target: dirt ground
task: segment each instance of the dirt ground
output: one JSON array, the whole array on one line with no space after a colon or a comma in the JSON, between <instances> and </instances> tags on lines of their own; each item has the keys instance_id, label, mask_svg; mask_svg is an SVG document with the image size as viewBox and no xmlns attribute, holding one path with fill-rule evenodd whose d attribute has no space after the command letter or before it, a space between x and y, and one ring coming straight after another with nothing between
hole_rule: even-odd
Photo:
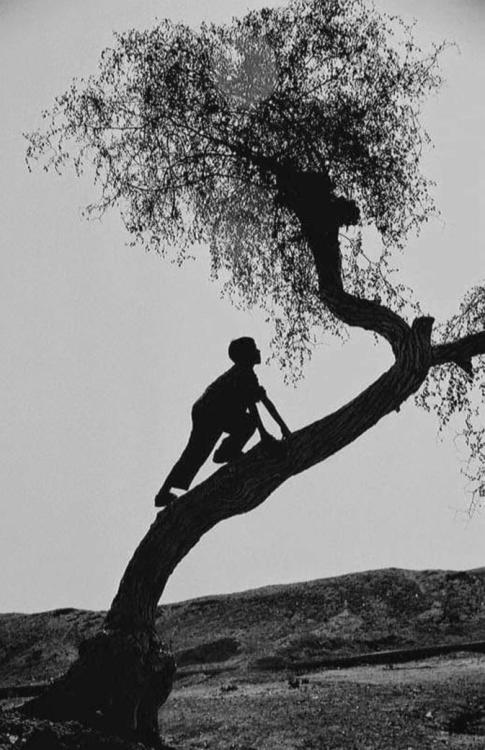
<instances>
[{"instance_id":1,"label":"dirt ground","mask_svg":"<svg viewBox=\"0 0 485 750\"><path fill-rule=\"evenodd\" d=\"M342 748L360 750L423 750L427 748L485 749L485 656L459 654L454 656L390 667L377 666L325 671L303 675L269 674L207 678L203 683L187 683L176 688L161 713L164 740L181 750L335 750Z\"/></svg>"},{"instance_id":2,"label":"dirt ground","mask_svg":"<svg viewBox=\"0 0 485 750\"><path fill-rule=\"evenodd\" d=\"M190 677L178 682L160 716L163 740L176 750L423 750L430 748L449 748L455 750L485 750L485 655L461 654L394 666L373 666L315 672L297 675L281 673L248 672L242 673L228 672L210 677ZM13 731L0 739L0 750L15 750L26 745L21 732ZM29 750L51 750L43 734L40 745L32 734ZM25 699L12 699L1 703L3 710L22 705ZM50 747L86 747L78 736L75 744L55 744ZM89 738L89 748L99 747Z\"/></svg>"}]
</instances>

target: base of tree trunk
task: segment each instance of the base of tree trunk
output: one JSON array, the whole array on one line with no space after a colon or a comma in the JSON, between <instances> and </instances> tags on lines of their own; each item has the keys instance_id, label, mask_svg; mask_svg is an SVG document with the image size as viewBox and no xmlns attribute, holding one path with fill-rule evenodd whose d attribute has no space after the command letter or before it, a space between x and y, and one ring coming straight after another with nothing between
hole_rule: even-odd
<instances>
[{"instance_id":1,"label":"base of tree trunk","mask_svg":"<svg viewBox=\"0 0 485 750\"><path fill-rule=\"evenodd\" d=\"M0 748L20 747L24 750L144 750L150 746L136 739L121 738L98 729L87 727L78 722L72 721L54 722L50 720L31 717L27 717L18 710L0 712ZM160 742L158 746L164 750L177 750L175 748Z\"/></svg>"},{"instance_id":2,"label":"base of tree trunk","mask_svg":"<svg viewBox=\"0 0 485 750\"><path fill-rule=\"evenodd\" d=\"M150 747L164 748L159 732L158 715L160 707L167 699L171 691L175 672L175 660L167 647L162 644L154 632L141 631L129 633L117 630L104 630L81 644L78 659L64 676L58 680L41 695L24 706L21 712L26 716L57 721L77 721L85 726L132 741L138 741Z\"/></svg>"}]
</instances>

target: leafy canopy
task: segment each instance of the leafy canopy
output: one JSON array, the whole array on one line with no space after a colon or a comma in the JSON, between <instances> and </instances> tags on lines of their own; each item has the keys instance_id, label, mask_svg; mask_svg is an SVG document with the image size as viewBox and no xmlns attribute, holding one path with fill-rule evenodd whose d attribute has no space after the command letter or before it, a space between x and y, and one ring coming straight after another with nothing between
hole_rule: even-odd
<instances>
[{"instance_id":1,"label":"leafy canopy","mask_svg":"<svg viewBox=\"0 0 485 750\"><path fill-rule=\"evenodd\" d=\"M417 229L432 209L428 182L419 171L420 152L428 137L419 124L419 109L424 97L439 84L436 48L426 57L413 42L410 28L394 17L382 17L363 0L293 0L285 7L252 12L226 26L203 25L197 30L165 20L152 30L116 34L114 47L103 52L97 76L74 83L46 116L46 129L30 135L29 158L40 157L57 170L72 162L78 172L92 162L101 195L90 210L119 206L132 240L182 261L192 245L209 244L213 275L223 279L225 291L242 305L260 305L275 322L275 341L280 345L281 363L297 367L309 352L316 330L343 334L343 328L318 299L314 264L296 219L280 203L274 174L263 167L272 161L330 175L337 193L358 203L363 223L375 225L383 240L383 253L376 261L364 256L359 233L349 234L343 269L348 290L362 295L370 294L401 310L408 299L405 289L390 282L389 248L402 245L410 229Z\"/></svg>"}]
</instances>

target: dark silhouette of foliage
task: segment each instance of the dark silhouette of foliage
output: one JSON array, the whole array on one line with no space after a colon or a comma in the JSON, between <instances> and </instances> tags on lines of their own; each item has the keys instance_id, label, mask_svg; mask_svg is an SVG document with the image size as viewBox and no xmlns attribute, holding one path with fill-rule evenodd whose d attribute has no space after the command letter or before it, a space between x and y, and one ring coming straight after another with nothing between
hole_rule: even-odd
<instances>
[{"instance_id":1,"label":"dark silhouette of foliage","mask_svg":"<svg viewBox=\"0 0 485 750\"><path fill-rule=\"evenodd\" d=\"M272 164L328 175L335 193L357 202L363 224L376 226L385 245L381 257L373 261L364 256L359 231L348 238L349 249L343 256L344 278L350 292L378 297L400 310L408 299L407 291L390 281L390 248L403 245L409 230L418 228L432 210L428 180L419 173L420 151L429 138L418 122L420 103L440 82L437 66L438 49L425 56L412 41L411 29L397 19L383 18L361 0L292 3L283 8L253 12L227 26L203 25L197 31L165 20L154 29L116 35L116 46L103 52L97 76L74 83L47 115L47 130L30 136L29 158L43 156L46 166L62 169L70 162L79 171L92 162L100 191L99 200L89 208L102 212L115 204L121 209L126 226L134 240L182 262L195 244L209 243L213 275L222 279L225 291L246 306L260 305L275 322L282 365L298 370L318 330L343 334L342 324L321 304L314 264L296 216L282 203Z\"/></svg>"},{"instance_id":2,"label":"dark silhouette of foliage","mask_svg":"<svg viewBox=\"0 0 485 750\"><path fill-rule=\"evenodd\" d=\"M415 398L417 404L429 412L434 411L438 416L441 434L450 427L455 429L456 435L455 440L462 462L462 472L467 482L467 487L471 498L468 512L472 513L480 507L485 493L485 433L483 427L485 420L484 416L485 386L485 356L475 357L473 364L464 360L459 360L434 369ZM469 290L460 306L458 313L437 328L436 335L439 342L462 339L473 334L479 335L483 331L485 323L485 287L483 283Z\"/></svg>"}]
</instances>

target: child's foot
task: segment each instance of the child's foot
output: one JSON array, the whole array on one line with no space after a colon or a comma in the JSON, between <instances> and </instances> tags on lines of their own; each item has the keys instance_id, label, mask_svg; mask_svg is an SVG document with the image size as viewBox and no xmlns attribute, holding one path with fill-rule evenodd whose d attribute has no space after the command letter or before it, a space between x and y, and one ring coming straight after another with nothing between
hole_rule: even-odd
<instances>
[{"instance_id":1,"label":"child's foot","mask_svg":"<svg viewBox=\"0 0 485 750\"><path fill-rule=\"evenodd\" d=\"M162 487L159 491L155 497L154 503L155 507L161 508L168 506L174 501L178 499L176 495L169 490Z\"/></svg>"}]
</instances>

